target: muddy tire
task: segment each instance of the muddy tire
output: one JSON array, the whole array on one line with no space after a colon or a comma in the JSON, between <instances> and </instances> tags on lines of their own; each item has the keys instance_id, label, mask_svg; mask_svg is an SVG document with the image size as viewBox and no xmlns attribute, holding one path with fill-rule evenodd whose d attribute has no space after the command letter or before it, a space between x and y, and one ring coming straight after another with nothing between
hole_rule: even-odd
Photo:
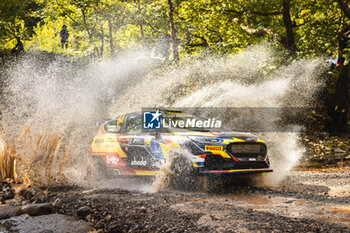
<instances>
[{"instance_id":1,"label":"muddy tire","mask_svg":"<svg viewBox=\"0 0 350 233\"><path fill-rule=\"evenodd\" d=\"M178 154L174 158L171 164L171 173L169 181L170 187L175 189L182 190L191 190L195 189L195 176L193 166L191 161L186 157L182 155Z\"/></svg>"}]
</instances>

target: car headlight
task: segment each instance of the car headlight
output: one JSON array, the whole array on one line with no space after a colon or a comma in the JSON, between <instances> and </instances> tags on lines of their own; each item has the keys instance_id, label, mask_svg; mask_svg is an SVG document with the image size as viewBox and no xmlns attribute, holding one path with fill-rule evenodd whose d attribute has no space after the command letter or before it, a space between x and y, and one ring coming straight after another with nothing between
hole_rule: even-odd
<instances>
[{"instance_id":1,"label":"car headlight","mask_svg":"<svg viewBox=\"0 0 350 233\"><path fill-rule=\"evenodd\" d=\"M195 142L206 144L218 144L222 143L223 140L219 138L215 137L211 137L195 136L188 136L189 139Z\"/></svg>"}]
</instances>

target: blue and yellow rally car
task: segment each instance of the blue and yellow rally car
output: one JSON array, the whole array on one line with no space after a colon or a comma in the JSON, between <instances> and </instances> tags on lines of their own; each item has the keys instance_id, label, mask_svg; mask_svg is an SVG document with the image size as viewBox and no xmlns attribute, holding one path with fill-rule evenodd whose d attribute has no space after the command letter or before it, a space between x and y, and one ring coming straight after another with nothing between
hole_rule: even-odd
<instances>
[{"instance_id":1,"label":"blue and yellow rally car","mask_svg":"<svg viewBox=\"0 0 350 233\"><path fill-rule=\"evenodd\" d=\"M103 171L109 171L116 175L125 176L152 176L156 174L160 167L167 159L169 152L177 148L185 149L190 155L193 173L198 175L213 174L246 174L254 173L271 172L266 145L263 140L259 139L251 134L239 131L219 132L209 128L183 127L179 127L175 124L158 130L148 131L143 130L143 112L137 112L123 115L111 120L104 122L100 127L90 147L89 156ZM160 110L164 123L198 118L176 110Z\"/></svg>"}]
</instances>

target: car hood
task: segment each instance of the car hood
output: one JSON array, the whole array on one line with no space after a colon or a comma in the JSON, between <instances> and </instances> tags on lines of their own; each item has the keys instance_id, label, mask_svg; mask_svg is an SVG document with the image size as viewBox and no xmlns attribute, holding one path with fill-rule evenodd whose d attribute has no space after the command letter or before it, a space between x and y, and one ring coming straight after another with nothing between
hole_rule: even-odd
<instances>
[{"instance_id":1,"label":"car hood","mask_svg":"<svg viewBox=\"0 0 350 233\"><path fill-rule=\"evenodd\" d=\"M258 137L252 134L247 132L237 131L210 131L206 132L191 130L183 130L185 131L175 133L176 135L187 136L198 136L209 137L228 138L235 138L245 140L254 140L258 139Z\"/></svg>"}]
</instances>

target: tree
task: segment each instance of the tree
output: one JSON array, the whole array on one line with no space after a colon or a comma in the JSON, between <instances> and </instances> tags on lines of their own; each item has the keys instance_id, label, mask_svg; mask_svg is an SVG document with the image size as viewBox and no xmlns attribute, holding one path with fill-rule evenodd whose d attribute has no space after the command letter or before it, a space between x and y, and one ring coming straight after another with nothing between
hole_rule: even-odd
<instances>
[{"instance_id":1,"label":"tree","mask_svg":"<svg viewBox=\"0 0 350 233\"><path fill-rule=\"evenodd\" d=\"M338 4L344 15L343 17L345 18L343 22L342 29L338 34L339 52L339 60L340 72L337 83L335 92L335 96L333 112L333 119L337 130L341 132L345 132L348 130L347 119L349 111L350 101L349 102L350 94L350 63L347 55L347 51L350 46L350 22L349 24L350 16L350 4L343 0L337 0Z\"/></svg>"},{"instance_id":2,"label":"tree","mask_svg":"<svg viewBox=\"0 0 350 233\"><path fill-rule=\"evenodd\" d=\"M115 40L115 31L119 29L125 22L126 16L126 8L124 3L118 1L110 0L106 0L99 6L98 11L104 21L107 21L108 35L108 39L110 52L110 56L113 57L115 56L115 50L116 48L114 40ZM101 35L102 33L103 27L101 24ZM101 37L102 39L102 34Z\"/></svg>"},{"instance_id":3,"label":"tree","mask_svg":"<svg viewBox=\"0 0 350 233\"><path fill-rule=\"evenodd\" d=\"M262 39L270 39L278 41L282 45L294 56L296 53L296 46L294 38L293 25L290 6L290 0L254 1L245 1L241 0L237 1L222 0L216 1L205 1L184 1L179 7L179 17L183 22L181 29L184 36L185 46L189 51L194 51L194 48L202 49L203 47L212 49L217 52L221 52L225 53L235 51L250 44L255 43Z\"/></svg>"},{"instance_id":4,"label":"tree","mask_svg":"<svg viewBox=\"0 0 350 233\"><path fill-rule=\"evenodd\" d=\"M177 35L174 23L174 6L172 0L168 0L168 6L169 24L171 37L173 54L173 58L175 63L178 64L179 62L179 55L178 48Z\"/></svg>"},{"instance_id":5,"label":"tree","mask_svg":"<svg viewBox=\"0 0 350 233\"><path fill-rule=\"evenodd\" d=\"M0 48L6 47L6 43L13 41L17 37L21 38L22 40L31 37L33 34L33 29L37 23L41 21L41 17L37 17L33 14L41 8L40 4L37 3L33 0L2 0L0 3L0 39L1 43ZM13 43L10 43L10 46L13 46Z\"/></svg>"},{"instance_id":6,"label":"tree","mask_svg":"<svg viewBox=\"0 0 350 233\"><path fill-rule=\"evenodd\" d=\"M296 55L296 47L294 39L293 26L291 19L290 12L290 0L282 0L282 7L283 21L286 32L286 37L285 46L291 55L294 56Z\"/></svg>"}]
</instances>

